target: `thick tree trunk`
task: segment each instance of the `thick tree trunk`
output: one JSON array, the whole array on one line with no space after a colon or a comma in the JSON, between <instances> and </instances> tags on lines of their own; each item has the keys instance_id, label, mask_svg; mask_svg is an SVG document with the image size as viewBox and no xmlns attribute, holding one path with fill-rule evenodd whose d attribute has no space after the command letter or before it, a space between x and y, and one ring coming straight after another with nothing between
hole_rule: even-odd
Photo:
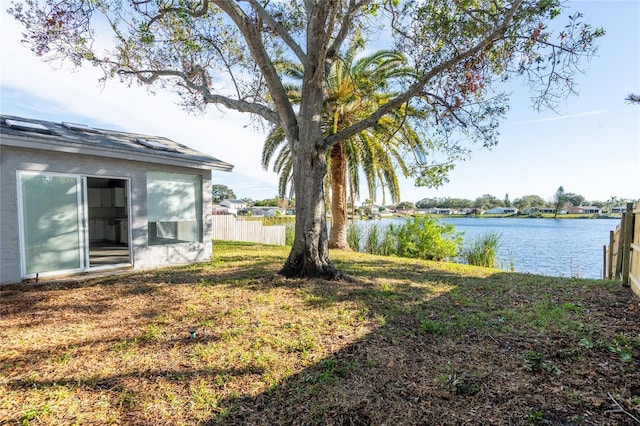
<instances>
[{"instance_id":1,"label":"thick tree trunk","mask_svg":"<svg viewBox=\"0 0 640 426\"><path fill-rule=\"evenodd\" d=\"M321 125L322 99L323 101L322 82L311 83L315 90L309 89L308 94L301 104L298 125L298 137L292 140L293 180L295 192L296 215L295 236L291 252L279 274L288 277L319 277L329 279L339 279L344 276L335 268L329 257L328 238L325 203L324 180L327 170L327 161Z\"/></svg>"},{"instance_id":2,"label":"thick tree trunk","mask_svg":"<svg viewBox=\"0 0 640 426\"><path fill-rule=\"evenodd\" d=\"M316 149L316 144L306 144L300 143L297 155L294 158L294 177L296 200L296 210L295 239L287 261L279 273L289 278L298 277L318 277L328 279L339 279L343 276L332 263L329 257L328 241L323 181L326 171L326 154L321 150Z\"/></svg>"},{"instance_id":3,"label":"thick tree trunk","mask_svg":"<svg viewBox=\"0 0 640 426\"><path fill-rule=\"evenodd\" d=\"M331 161L330 164L331 200L330 208L331 210L331 225L329 239L329 249L350 250L347 240L347 232L346 175L347 163L345 153L345 146L344 142L340 142L332 147L330 154Z\"/></svg>"}]
</instances>

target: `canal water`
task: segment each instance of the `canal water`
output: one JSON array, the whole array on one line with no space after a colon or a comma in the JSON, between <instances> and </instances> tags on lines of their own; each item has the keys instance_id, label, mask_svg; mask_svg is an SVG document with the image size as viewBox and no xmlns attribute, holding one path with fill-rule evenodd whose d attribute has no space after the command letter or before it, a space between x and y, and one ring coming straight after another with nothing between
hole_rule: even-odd
<instances>
[{"instance_id":1,"label":"canal water","mask_svg":"<svg viewBox=\"0 0 640 426\"><path fill-rule=\"evenodd\" d=\"M516 272L530 273L550 276L592 278L602 278L603 246L609 244L609 231L614 230L619 223L620 219L549 219L527 218L442 218L441 222L453 224L457 232L462 232L465 243L488 233L497 233L499 237L499 244L497 252L497 259L500 269L509 270L513 267ZM406 219L394 218L388 219L360 221L355 223L366 228L377 222L381 227L390 224L402 225Z\"/></svg>"}]
</instances>

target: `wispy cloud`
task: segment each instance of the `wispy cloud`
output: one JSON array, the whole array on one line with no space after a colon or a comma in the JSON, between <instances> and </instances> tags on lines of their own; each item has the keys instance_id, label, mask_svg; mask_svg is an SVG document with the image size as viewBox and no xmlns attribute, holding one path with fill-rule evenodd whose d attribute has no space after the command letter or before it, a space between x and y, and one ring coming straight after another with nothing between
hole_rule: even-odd
<instances>
[{"instance_id":1,"label":"wispy cloud","mask_svg":"<svg viewBox=\"0 0 640 426\"><path fill-rule=\"evenodd\" d=\"M605 109L599 109L601 110L588 111L579 113L564 115L559 115L538 119L522 121L511 123L508 125L516 125L534 123L555 121L586 117L600 115L605 113L609 110Z\"/></svg>"}]
</instances>

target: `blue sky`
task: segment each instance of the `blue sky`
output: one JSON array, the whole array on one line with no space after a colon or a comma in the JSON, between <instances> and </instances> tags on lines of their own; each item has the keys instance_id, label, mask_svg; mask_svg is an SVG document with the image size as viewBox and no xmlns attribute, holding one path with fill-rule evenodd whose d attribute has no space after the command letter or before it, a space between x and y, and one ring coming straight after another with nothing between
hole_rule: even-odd
<instances>
[{"instance_id":1,"label":"blue sky","mask_svg":"<svg viewBox=\"0 0 640 426\"><path fill-rule=\"evenodd\" d=\"M449 182L437 189L416 188L411 181L402 181L402 200L415 202L423 198L443 197L475 198L489 193L502 199L507 193L511 200L531 193L549 200L560 185L568 192L580 194L590 200L606 200L613 196L632 199L640 198L640 106L626 104L623 99L630 93L640 93L640 1L574 1L568 1L569 14L580 10L591 25L605 28L607 35L600 40L598 55L582 66L587 73L578 77L579 96L570 97L559 105L556 111L535 112L530 105L529 94L523 83L511 83L506 89L512 93L508 116L501 125L499 144L491 150L475 149L467 161L459 163L450 175ZM0 22L0 109L2 113L55 121L71 121L98 127L165 136L235 165L233 173L214 173L214 180L233 189L239 198L262 199L276 197L278 176L261 168L260 161L263 133L254 129L247 116L210 107L206 115L192 116L180 109L178 96L168 92L149 93L143 88L110 81L103 85L98 82L99 72L91 67L75 70L68 64L54 66L43 62L20 44L21 27L4 11L9 4L3 1Z\"/></svg>"}]
</instances>

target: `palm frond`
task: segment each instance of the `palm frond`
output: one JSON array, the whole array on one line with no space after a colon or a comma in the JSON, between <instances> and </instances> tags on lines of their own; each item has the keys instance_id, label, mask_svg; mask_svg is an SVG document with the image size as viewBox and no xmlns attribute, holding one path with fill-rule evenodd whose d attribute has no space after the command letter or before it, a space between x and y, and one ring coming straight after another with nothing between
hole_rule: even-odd
<instances>
[{"instance_id":1,"label":"palm frond","mask_svg":"<svg viewBox=\"0 0 640 426\"><path fill-rule=\"evenodd\" d=\"M343 142L347 173L347 183L352 199L360 197L361 175L364 179L371 200L375 200L377 190L382 190L383 200L388 194L394 202L400 201L399 173L408 178L416 167L424 167L430 154L435 148L427 137L421 124L428 119L426 108L405 104L381 118L376 125ZM325 135L335 134L370 115L397 95L396 90L403 78L413 76L414 71L409 67L403 54L392 50L381 50L362 57L358 57L365 45L357 33L341 57L333 63L326 77L325 95L322 127ZM285 142L283 129L273 129L265 142L262 159L265 169L272 160L274 169L280 176L279 187L280 195L293 190L291 183L293 167L292 154ZM304 77L304 69L298 64L283 62L278 64L279 72L295 81L285 83L285 88L293 103L300 103L301 91L299 84ZM326 161L331 161L329 152ZM333 188L327 187L327 194ZM329 185L330 178L324 184Z\"/></svg>"},{"instance_id":2,"label":"palm frond","mask_svg":"<svg viewBox=\"0 0 640 426\"><path fill-rule=\"evenodd\" d=\"M261 160L263 168L268 171L269 164L274 153L282 144L286 142L284 131L281 127L276 127L271 130L266 139L263 147Z\"/></svg>"}]
</instances>

